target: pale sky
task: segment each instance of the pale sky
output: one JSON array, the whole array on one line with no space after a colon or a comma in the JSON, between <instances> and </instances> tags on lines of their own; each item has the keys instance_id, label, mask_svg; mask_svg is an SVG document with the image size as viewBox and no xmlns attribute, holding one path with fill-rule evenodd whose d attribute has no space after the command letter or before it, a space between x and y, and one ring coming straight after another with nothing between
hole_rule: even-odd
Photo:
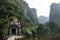
<instances>
[{"instance_id":1,"label":"pale sky","mask_svg":"<svg viewBox=\"0 0 60 40\"><path fill-rule=\"evenodd\" d=\"M60 1L60 0L25 0L29 5L30 8L36 8L37 10L37 14L38 18L40 16L45 16L49 17L50 9L50 5L53 3L59 3Z\"/></svg>"}]
</instances>

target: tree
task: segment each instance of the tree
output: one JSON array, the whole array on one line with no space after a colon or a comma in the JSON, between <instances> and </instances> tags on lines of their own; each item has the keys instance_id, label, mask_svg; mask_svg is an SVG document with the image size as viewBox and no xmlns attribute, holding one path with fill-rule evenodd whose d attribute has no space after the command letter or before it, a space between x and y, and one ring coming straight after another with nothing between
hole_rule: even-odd
<instances>
[{"instance_id":1,"label":"tree","mask_svg":"<svg viewBox=\"0 0 60 40\"><path fill-rule=\"evenodd\" d=\"M39 24L37 30L37 34L38 34L42 36L46 36L48 33L49 29L47 28L46 27L44 24Z\"/></svg>"},{"instance_id":2,"label":"tree","mask_svg":"<svg viewBox=\"0 0 60 40\"><path fill-rule=\"evenodd\" d=\"M9 26L9 22L11 22L14 18L18 18L18 19L21 23L21 27L32 27L33 25L30 20L27 16L25 16L23 7L22 0L0 0L0 37L4 38L1 36L6 34L7 34L7 33Z\"/></svg>"},{"instance_id":3,"label":"tree","mask_svg":"<svg viewBox=\"0 0 60 40\"><path fill-rule=\"evenodd\" d=\"M57 25L55 21L50 21L49 24L49 29L50 27L51 31L55 32L53 31L56 31L57 27Z\"/></svg>"},{"instance_id":4,"label":"tree","mask_svg":"<svg viewBox=\"0 0 60 40\"><path fill-rule=\"evenodd\" d=\"M0 0L0 36L2 39L3 40L4 39L4 35L6 35L9 27L9 22L11 22L14 18L15 16L17 19L18 16L22 16L24 12L23 11L21 2L23 2L21 0L16 1L16 2L12 0ZM19 1L19 3L17 2ZM18 5L17 6L17 4L18 4Z\"/></svg>"},{"instance_id":5,"label":"tree","mask_svg":"<svg viewBox=\"0 0 60 40\"><path fill-rule=\"evenodd\" d=\"M49 27L51 31L50 32L50 37L53 37L49 39L53 40L52 39L52 38L56 38L56 37L58 33L57 32L58 28L56 22L54 21L50 21L49 23Z\"/></svg>"}]
</instances>

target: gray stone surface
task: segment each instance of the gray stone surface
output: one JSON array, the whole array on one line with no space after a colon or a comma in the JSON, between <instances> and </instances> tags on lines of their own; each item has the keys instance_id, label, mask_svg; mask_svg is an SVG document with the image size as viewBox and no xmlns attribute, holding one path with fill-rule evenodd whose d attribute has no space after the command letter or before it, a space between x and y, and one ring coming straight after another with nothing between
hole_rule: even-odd
<instances>
[{"instance_id":1,"label":"gray stone surface","mask_svg":"<svg viewBox=\"0 0 60 40\"><path fill-rule=\"evenodd\" d=\"M50 9L50 20L55 20L56 19L60 20L60 3L56 4L57 3L52 3Z\"/></svg>"},{"instance_id":2,"label":"gray stone surface","mask_svg":"<svg viewBox=\"0 0 60 40\"><path fill-rule=\"evenodd\" d=\"M7 40L14 40L19 38L23 38L25 36L19 36L14 35L10 36Z\"/></svg>"},{"instance_id":3,"label":"gray stone surface","mask_svg":"<svg viewBox=\"0 0 60 40\"><path fill-rule=\"evenodd\" d=\"M50 17L49 15L50 19L49 17L50 21L55 21L56 22L58 27L60 27L60 3L52 3L50 9Z\"/></svg>"},{"instance_id":4,"label":"gray stone surface","mask_svg":"<svg viewBox=\"0 0 60 40\"><path fill-rule=\"evenodd\" d=\"M37 16L36 9L34 8L30 8L28 4L24 1L23 0L23 5L25 13L26 16L29 17L33 24L37 24L38 23L37 20Z\"/></svg>"}]
</instances>

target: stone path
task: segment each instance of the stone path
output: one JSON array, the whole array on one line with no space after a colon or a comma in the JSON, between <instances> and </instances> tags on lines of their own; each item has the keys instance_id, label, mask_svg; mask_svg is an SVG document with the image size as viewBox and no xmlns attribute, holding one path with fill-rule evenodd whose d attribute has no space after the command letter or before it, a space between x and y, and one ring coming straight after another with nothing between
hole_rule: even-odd
<instances>
[{"instance_id":1,"label":"stone path","mask_svg":"<svg viewBox=\"0 0 60 40\"><path fill-rule=\"evenodd\" d=\"M25 36L18 36L12 35L14 36L10 36L7 40L15 40L15 38L23 38Z\"/></svg>"}]
</instances>

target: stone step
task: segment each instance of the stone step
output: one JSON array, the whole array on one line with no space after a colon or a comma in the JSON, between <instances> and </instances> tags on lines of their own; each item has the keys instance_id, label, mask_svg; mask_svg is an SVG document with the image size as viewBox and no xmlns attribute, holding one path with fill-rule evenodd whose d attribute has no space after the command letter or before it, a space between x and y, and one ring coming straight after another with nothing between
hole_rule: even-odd
<instances>
[{"instance_id":1,"label":"stone step","mask_svg":"<svg viewBox=\"0 0 60 40\"><path fill-rule=\"evenodd\" d=\"M25 36L21 36L14 35L10 36L7 40L14 40L19 39L24 37Z\"/></svg>"}]
</instances>

